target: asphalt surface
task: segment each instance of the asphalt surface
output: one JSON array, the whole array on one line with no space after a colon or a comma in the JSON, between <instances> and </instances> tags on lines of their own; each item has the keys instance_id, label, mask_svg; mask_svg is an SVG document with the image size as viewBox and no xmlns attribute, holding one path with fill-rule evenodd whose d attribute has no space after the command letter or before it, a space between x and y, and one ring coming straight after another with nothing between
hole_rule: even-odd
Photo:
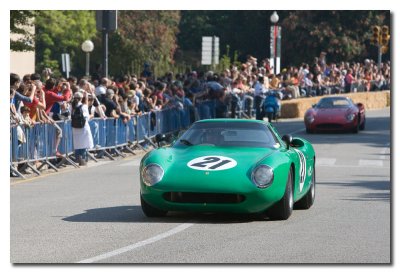
<instances>
[{"instance_id":1,"label":"asphalt surface","mask_svg":"<svg viewBox=\"0 0 400 273\"><path fill-rule=\"evenodd\" d=\"M282 135L287 133L305 138L313 144L317 154L316 175L316 201L310 210L295 210L287 221L272 221L260 219L254 216L244 216L217 214L172 213L164 218L146 218L142 212L140 205L138 168L141 156L131 156L121 160L92 163L88 167L77 169L70 168L55 174L51 173L27 180L12 179L10 190L10 229L11 263L203 263L270 263L274 264L307 263L391 263L391 180L390 139L391 135L390 108L368 111L366 129L358 134L347 133L306 135L302 120L282 120L274 124Z\"/></svg>"}]
</instances>

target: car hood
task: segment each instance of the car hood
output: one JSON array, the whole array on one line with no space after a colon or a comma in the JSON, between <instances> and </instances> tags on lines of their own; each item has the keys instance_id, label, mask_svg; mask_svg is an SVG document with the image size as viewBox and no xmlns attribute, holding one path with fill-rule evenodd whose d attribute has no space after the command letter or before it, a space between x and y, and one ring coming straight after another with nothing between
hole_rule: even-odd
<instances>
[{"instance_id":1,"label":"car hood","mask_svg":"<svg viewBox=\"0 0 400 273\"><path fill-rule=\"evenodd\" d=\"M353 110L350 108L321 108L316 110L316 117L320 118L333 117L339 116L341 117L345 117L345 115L350 113Z\"/></svg>"},{"instance_id":2,"label":"car hood","mask_svg":"<svg viewBox=\"0 0 400 273\"><path fill-rule=\"evenodd\" d=\"M161 189L179 189L179 191L221 191L225 192L229 191L236 192L240 187L241 181L249 180L253 167L262 160L275 154L278 150L274 148L225 147L220 147L196 145L197 146L173 148L162 148L155 151L145 160L145 164L152 163L156 163L163 167L164 171L164 176L162 180L156 187ZM236 181L231 183L226 184L226 181ZM223 185L229 185L229 188Z\"/></svg>"}]
</instances>

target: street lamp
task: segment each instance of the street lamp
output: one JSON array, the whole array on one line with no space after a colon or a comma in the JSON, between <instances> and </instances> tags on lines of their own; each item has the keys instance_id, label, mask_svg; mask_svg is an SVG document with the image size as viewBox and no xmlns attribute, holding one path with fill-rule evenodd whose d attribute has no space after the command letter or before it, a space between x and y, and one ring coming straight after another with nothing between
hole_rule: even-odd
<instances>
[{"instance_id":1,"label":"street lamp","mask_svg":"<svg viewBox=\"0 0 400 273\"><path fill-rule=\"evenodd\" d=\"M276 11L274 11L270 18L270 21L274 24L275 24L279 21L279 17Z\"/></svg>"},{"instance_id":2,"label":"street lamp","mask_svg":"<svg viewBox=\"0 0 400 273\"><path fill-rule=\"evenodd\" d=\"M94 48L94 45L92 41L91 40L87 40L83 42L81 46L82 50L86 53L86 76L89 76L89 70L90 56L90 52L92 52Z\"/></svg>"},{"instance_id":3,"label":"street lamp","mask_svg":"<svg viewBox=\"0 0 400 273\"><path fill-rule=\"evenodd\" d=\"M270 65L274 70L274 74L279 74L280 72L280 68L281 46L281 27L277 25L278 21L279 21L279 17L276 11L275 10L271 16L270 17L270 21L274 25L270 27Z\"/></svg>"}]
</instances>

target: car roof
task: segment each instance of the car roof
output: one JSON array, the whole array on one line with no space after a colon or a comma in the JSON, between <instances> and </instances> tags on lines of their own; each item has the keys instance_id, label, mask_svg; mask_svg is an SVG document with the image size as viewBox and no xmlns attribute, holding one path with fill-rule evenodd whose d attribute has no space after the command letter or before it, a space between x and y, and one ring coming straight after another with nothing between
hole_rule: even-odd
<instances>
[{"instance_id":1,"label":"car roof","mask_svg":"<svg viewBox=\"0 0 400 273\"><path fill-rule=\"evenodd\" d=\"M206 119L197 121L196 123L203 123L212 122L229 123L239 122L250 123L257 123L268 124L268 122L260 120L244 119L237 119L221 118L218 118L214 119Z\"/></svg>"},{"instance_id":2,"label":"car roof","mask_svg":"<svg viewBox=\"0 0 400 273\"><path fill-rule=\"evenodd\" d=\"M324 97L319 100L330 99L345 100L350 100L350 99L349 97L341 96L327 96L329 97Z\"/></svg>"}]
</instances>

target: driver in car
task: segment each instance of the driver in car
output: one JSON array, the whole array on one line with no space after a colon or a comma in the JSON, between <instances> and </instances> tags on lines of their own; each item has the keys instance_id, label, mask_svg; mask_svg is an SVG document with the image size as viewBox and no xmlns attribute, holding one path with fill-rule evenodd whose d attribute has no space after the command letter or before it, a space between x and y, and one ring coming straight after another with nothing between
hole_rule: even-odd
<instances>
[{"instance_id":1,"label":"driver in car","mask_svg":"<svg viewBox=\"0 0 400 273\"><path fill-rule=\"evenodd\" d=\"M203 143L218 145L222 143L223 139L223 136L222 136L220 131L212 130L208 130L210 131L205 132L203 140Z\"/></svg>"}]
</instances>

